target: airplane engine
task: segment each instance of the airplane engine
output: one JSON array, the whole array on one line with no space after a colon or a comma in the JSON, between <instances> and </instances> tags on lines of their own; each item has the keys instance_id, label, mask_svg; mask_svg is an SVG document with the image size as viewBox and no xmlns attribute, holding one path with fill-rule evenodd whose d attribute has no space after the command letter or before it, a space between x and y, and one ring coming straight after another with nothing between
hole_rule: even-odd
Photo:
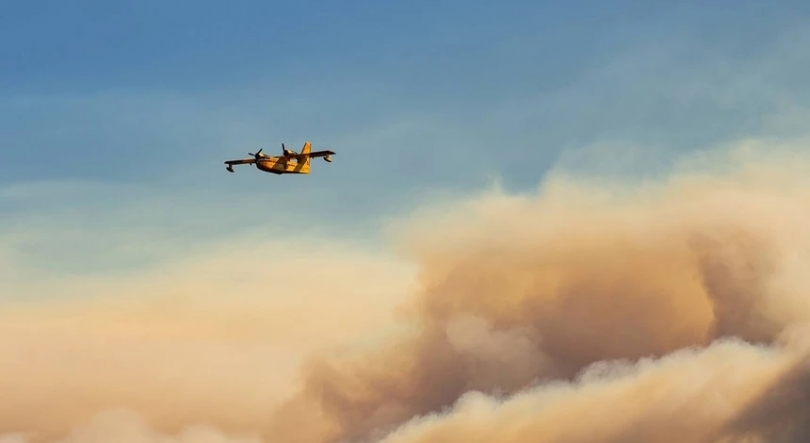
<instances>
[{"instance_id":1,"label":"airplane engine","mask_svg":"<svg viewBox=\"0 0 810 443\"><path fill-rule=\"evenodd\" d=\"M267 155L262 153L263 149L264 148L260 149L254 154L255 153L248 153L248 155L252 156L257 160L261 158L265 158L269 157Z\"/></svg>"}]
</instances>

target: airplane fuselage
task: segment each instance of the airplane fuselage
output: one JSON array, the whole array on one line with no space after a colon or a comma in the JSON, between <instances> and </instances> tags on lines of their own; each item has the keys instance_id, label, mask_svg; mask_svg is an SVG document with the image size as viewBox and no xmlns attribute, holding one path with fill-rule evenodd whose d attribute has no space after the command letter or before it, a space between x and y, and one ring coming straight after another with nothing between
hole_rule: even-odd
<instances>
[{"instance_id":1,"label":"airplane fuselage","mask_svg":"<svg viewBox=\"0 0 810 443\"><path fill-rule=\"evenodd\" d=\"M298 162L296 158L274 157L266 157L256 162L256 167L261 170L269 173L280 174L310 174L310 166L309 161L304 161Z\"/></svg>"}]
</instances>

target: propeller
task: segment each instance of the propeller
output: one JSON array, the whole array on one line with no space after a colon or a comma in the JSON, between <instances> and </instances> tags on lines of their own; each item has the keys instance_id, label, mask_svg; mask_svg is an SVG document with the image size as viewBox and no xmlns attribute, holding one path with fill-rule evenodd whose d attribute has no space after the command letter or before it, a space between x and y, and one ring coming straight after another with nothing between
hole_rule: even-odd
<instances>
[{"instance_id":1,"label":"propeller","mask_svg":"<svg viewBox=\"0 0 810 443\"><path fill-rule=\"evenodd\" d=\"M253 153L248 153L248 155L252 156L257 160L265 156L262 154L263 148L260 148L255 154Z\"/></svg>"},{"instance_id":2,"label":"propeller","mask_svg":"<svg viewBox=\"0 0 810 443\"><path fill-rule=\"evenodd\" d=\"M284 143L281 143L282 149L283 154L286 156L293 156L298 154L294 151L286 148Z\"/></svg>"}]
</instances>

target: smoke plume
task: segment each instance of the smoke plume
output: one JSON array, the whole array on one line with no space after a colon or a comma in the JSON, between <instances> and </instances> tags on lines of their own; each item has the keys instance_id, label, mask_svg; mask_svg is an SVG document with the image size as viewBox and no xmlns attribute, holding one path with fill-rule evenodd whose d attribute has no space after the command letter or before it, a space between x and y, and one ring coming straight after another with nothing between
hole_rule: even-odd
<instances>
[{"instance_id":1,"label":"smoke plume","mask_svg":"<svg viewBox=\"0 0 810 443\"><path fill-rule=\"evenodd\" d=\"M295 349L298 359L275 402L263 402L254 395L270 395L266 389L199 385L176 393L193 396L199 401L166 398L157 388L115 398L115 390L139 388L114 384L126 379L110 375L101 391L85 383L65 405L93 395L98 397L99 415L93 420L86 414L67 420L67 406L35 419L26 415L66 398L37 397L23 415L10 403L0 410L0 429L10 441L32 441L41 429L52 429L45 441L76 442L127 441L331 443L352 442L409 443L457 442L666 443L801 442L810 438L810 338L807 272L810 256L810 180L806 179L807 156L795 150L771 145L716 153L682 165L667 176L645 181L583 178L558 171L549 175L535 195L512 195L499 191L427 210L397 224L398 252L418 269L413 290L406 275L391 271L383 284L379 276L384 270L372 260L356 260L356 267L390 304L371 311L354 293L369 282L325 286L298 312L324 319L340 314L345 322L311 322L306 346L298 335L271 344L251 364L273 371L260 357L282 349ZM4 389L45 384L64 388L63 372L43 370L32 365L4 375ZM200 375L212 371L225 376L240 366L210 368L189 363L176 373L222 383L224 379ZM241 311L229 308L233 321L198 339L210 342L238 327ZM255 334L230 336L239 345L262 343L270 332L260 328ZM339 310L324 311L321 300L341 301ZM144 366L168 360L167 355L149 354ZM159 343L171 333L144 327ZM125 408L133 412L105 413L100 406ZM72 370L86 369L93 361L85 359ZM35 324L42 316L36 311L26 317ZM313 345L319 336L340 338ZM28 341L24 352L39 348ZM311 271L309 279L325 278ZM21 393L15 402L29 401Z\"/></svg>"},{"instance_id":2,"label":"smoke plume","mask_svg":"<svg viewBox=\"0 0 810 443\"><path fill-rule=\"evenodd\" d=\"M392 342L359 359L320 359L307 368L305 387L276 425L283 435L302 435L287 427L292 409L321 416L322 433L307 441L560 441L718 441L735 435L723 426L735 419L758 392L762 394L804 355L776 344L786 328L810 318L801 280L804 270L796 261L806 262L808 181L790 174L786 163L728 155L724 170L685 170L656 183L584 183L563 175L550 178L536 196L510 196L496 192L417 222L406 235L407 254L419 263L421 289L408 306L412 335Z\"/></svg>"}]
</instances>

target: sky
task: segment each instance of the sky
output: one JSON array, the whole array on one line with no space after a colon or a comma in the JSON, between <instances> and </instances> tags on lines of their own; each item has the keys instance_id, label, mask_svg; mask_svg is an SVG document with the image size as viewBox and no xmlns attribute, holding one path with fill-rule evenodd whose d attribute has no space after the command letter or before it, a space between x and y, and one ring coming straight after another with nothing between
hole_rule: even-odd
<instances>
[{"instance_id":1,"label":"sky","mask_svg":"<svg viewBox=\"0 0 810 443\"><path fill-rule=\"evenodd\" d=\"M363 435L376 424L397 425L415 419L384 441L445 441L470 418L496 410L493 398L462 396L467 388L490 387L510 393L531 377L567 375L612 358L670 357L634 367L640 378L674 386L669 376L687 366L727 392L728 404L757 404L751 385L767 395L801 354L779 348L776 337L810 317L803 284L810 242L806 172L810 115L810 3L799 1L484 1L438 0L387 1L43 0L6 2L0 18L0 387L14 400L0 406L0 443L36 443L14 432L43 434L49 443L74 432L74 443L103 441L98 432L141 432L140 423L188 443L230 441L215 432ZM563 407L547 409L550 423L575 423L555 415L584 410L612 412L617 393L645 401L635 377L617 386L601 379L598 367L580 388L553 386L503 400L490 422L524 430L537 423L517 413L564 400ZM310 176L276 176L240 166L230 175L223 162L263 148L269 155L307 142L336 152L332 164L315 159ZM339 431L300 412L316 389L333 389L323 405ZM649 416L628 414L610 422L664 426L670 416L633 399ZM699 436L732 409L710 414L687 406L672 422L693 413ZM697 388L686 386L664 404L707 405ZM335 355L350 361L356 346L379 352L352 365L320 363ZM581 427L556 433L561 442L593 441ZM418 417L458 400L447 420ZM727 331L742 342L699 348ZM771 279L760 259L772 255L779 273ZM763 324L741 315L763 304ZM523 442L558 428L538 425ZM735 378L724 364L737 361L746 369ZM301 429L267 430L270 416L280 424ZM326 443L338 440L300 437L291 441ZM727 147L752 149L731 155L716 153ZM699 261L683 250L705 248ZM102 415L120 407L136 415ZM295 396L296 382L314 389ZM145 433L133 442L163 441ZM544 296L570 302L543 305ZM539 308L525 316L520 303ZM569 339L585 333L585 346ZM542 334L525 332L541 323ZM606 313L594 323L590 312Z\"/></svg>"},{"instance_id":2,"label":"sky","mask_svg":"<svg viewBox=\"0 0 810 443\"><path fill-rule=\"evenodd\" d=\"M666 150L689 150L722 140L767 130L768 120L789 105L802 106L806 97L801 70L807 58L794 50L805 42L808 7L801 2L590 2L356 2L344 7L323 1L295 2L88 1L70 5L56 2L14 2L2 19L2 75L2 185L15 186L40 182L85 182L218 190L228 195L262 188L267 195L288 194L293 188L330 189L328 200L340 199L356 206L370 200L377 204L422 188L478 185L495 175L516 189L533 187L562 150L602 143L642 144ZM216 175L223 160L261 147L278 152L281 141L295 147L310 139L316 145L340 151L343 167L325 167L307 180L273 180L256 175ZM29 161L46 153L59 155L59 161Z\"/></svg>"}]
</instances>

